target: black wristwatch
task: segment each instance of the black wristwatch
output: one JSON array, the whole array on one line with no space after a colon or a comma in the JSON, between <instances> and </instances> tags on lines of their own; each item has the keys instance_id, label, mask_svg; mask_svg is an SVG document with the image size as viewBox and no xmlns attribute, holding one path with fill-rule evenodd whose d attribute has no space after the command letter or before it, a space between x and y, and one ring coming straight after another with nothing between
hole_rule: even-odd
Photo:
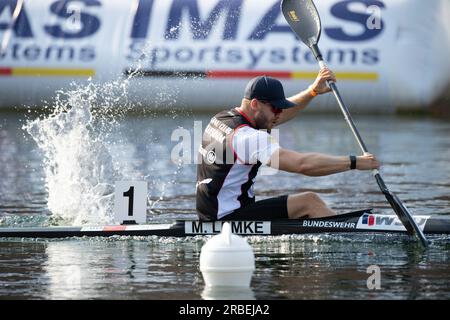
<instances>
[{"instance_id":1,"label":"black wristwatch","mask_svg":"<svg viewBox=\"0 0 450 320\"><path fill-rule=\"evenodd\" d=\"M350 168L351 170L356 169L356 160L357 160L356 156L352 155L349 156L350 160Z\"/></svg>"}]
</instances>

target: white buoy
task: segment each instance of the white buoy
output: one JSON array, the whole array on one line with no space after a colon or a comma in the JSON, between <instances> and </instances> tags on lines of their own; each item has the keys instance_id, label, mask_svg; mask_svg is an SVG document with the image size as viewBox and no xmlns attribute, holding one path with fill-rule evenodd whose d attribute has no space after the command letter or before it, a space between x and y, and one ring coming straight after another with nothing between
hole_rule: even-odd
<instances>
[{"instance_id":1,"label":"white buoy","mask_svg":"<svg viewBox=\"0 0 450 320\"><path fill-rule=\"evenodd\" d=\"M200 257L200 267L206 286L214 287L218 286L237 287L249 287L252 275L255 268L254 256L252 248L245 239L237 235L232 234L230 224L227 222L222 225L222 229L220 234L213 237L202 247Z\"/></svg>"}]
</instances>

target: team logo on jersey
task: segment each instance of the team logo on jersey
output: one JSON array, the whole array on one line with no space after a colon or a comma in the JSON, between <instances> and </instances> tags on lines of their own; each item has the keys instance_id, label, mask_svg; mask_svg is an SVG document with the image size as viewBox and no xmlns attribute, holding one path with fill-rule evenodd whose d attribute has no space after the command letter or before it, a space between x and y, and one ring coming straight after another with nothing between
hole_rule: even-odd
<instances>
[{"instance_id":1,"label":"team logo on jersey","mask_svg":"<svg viewBox=\"0 0 450 320\"><path fill-rule=\"evenodd\" d=\"M211 150L207 153L206 158L207 162L211 164L213 164L214 163L216 159L216 155L214 151L212 150Z\"/></svg>"}]
</instances>

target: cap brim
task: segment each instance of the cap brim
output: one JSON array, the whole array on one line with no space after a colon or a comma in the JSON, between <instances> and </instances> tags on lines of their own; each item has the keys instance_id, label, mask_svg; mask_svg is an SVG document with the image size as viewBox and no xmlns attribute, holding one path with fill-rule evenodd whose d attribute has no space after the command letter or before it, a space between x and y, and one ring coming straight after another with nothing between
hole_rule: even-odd
<instances>
[{"instance_id":1,"label":"cap brim","mask_svg":"<svg viewBox=\"0 0 450 320\"><path fill-rule=\"evenodd\" d=\"M296 106L296 104L286 99L283 99L279 100L273 100L269 102L275 107L282 109L286 109L291 108Z\"/></svg>"}]
</instances>

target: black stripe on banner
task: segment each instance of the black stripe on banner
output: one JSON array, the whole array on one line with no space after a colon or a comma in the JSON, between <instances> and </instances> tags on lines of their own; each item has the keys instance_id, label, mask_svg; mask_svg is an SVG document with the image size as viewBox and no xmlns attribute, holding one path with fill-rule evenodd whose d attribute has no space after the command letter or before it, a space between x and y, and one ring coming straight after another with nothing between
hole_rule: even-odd
<instances>
[{"instance_id":1,"label":"black stripe on banner","mask_svg":"<svg viewBox=\"0 0 450 320\"><path fill-rule=\"evenodd\" d=\"M203 71L180 71L158 70L138 70L128 69L123 72L127 76L133 75L139 77L165 77L172 78L170 77L185 78L204 78L208 75Z\"/></svg>"}]
</instances>

